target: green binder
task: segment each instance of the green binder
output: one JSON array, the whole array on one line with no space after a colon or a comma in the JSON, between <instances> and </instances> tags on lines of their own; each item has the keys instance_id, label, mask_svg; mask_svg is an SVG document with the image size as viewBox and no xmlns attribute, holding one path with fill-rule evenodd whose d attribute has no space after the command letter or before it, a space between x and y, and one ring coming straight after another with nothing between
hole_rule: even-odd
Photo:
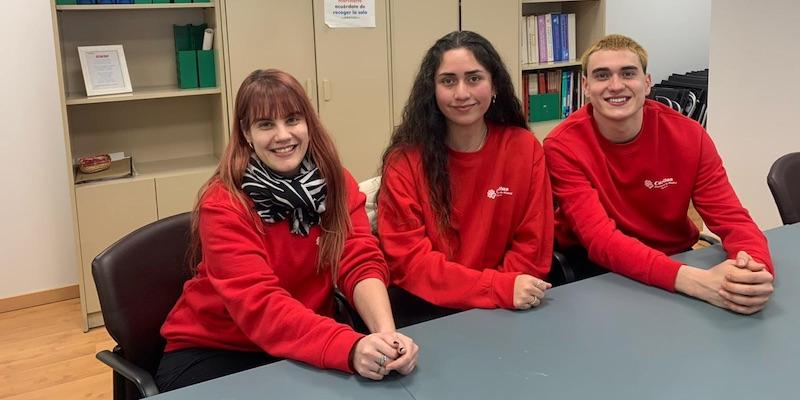
<instances>
[{"instance_id":1,"label":"green binder","mask_svg":"<svg viewBox=\"0 0 800 400\"><path fill-rule=\"evenodd\" d=\"M560 95L557 93L547 93L543 94L533 95L529 97L529 113L531 122L537 122L557 119L561 119Z\"/></svg>"},{"instance_id":2,"label":"green binder","mask_svg":"<svg viewBox=\"0 0 800 400\"><path fill-rule=\"evenodd\" d=\"M214 50L197 50L197 55L198 79L199 86L204 88L211 87L216 87L216 76L214 56Z\"/></svg>"}]
</instances>

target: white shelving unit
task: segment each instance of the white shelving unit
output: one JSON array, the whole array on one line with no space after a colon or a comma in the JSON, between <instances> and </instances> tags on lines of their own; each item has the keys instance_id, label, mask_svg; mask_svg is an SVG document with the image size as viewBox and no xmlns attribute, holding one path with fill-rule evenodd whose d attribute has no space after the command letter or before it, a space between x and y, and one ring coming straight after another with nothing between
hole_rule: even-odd
<instances>
[{"instance_id":1,"label":"white shelving unit","mask_svg":"<svg viewBox=\"0 0 800 400\"><path fill-rule=\"evenodd\" d=\"M65 119L65 140L69 167L77 157L123 151L132 156L136 175L128 178L73 185L75 212L74 216L80 271L81 300L86 329L103 324L99 304L91 274L91 262L98 253L126 234L152 221L192 209L198 189L212 174L228 138L227 94L224 64L225 43L220 0L207 3L94 5L53 5L55 39ZM178 86L173 31L173 25L205 24L216 30L214 41L217 87L181 90ZM134 93L87 97L79 62L77 46L122 44Z\"/></svg>"}]
</instances>

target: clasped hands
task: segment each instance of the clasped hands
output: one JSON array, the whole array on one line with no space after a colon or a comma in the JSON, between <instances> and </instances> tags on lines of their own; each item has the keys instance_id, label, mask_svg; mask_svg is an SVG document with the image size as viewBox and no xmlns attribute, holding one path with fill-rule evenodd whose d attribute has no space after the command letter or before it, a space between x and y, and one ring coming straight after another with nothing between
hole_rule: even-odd
<instances>
[{"instance_id":1,"label":"clasped hands","mask_svg":"<svg viewBox=\"0 0 800 400\"><path fill-rule=\"evenodd\" d=\"M735 260L726 260L705 271L700 270L700 278L696 280L700 287L694 290L690 287L685 285L679 286L676 280L676 289L688 294L702 299L716 306L742 314L753 314L764 308L774 290L773 285L773 277L764 264L756 261L744 251L739 251Z\"/></svg>"},{"instance_id":2,"label":"clasped hands","mask_svg":"<svg viewBox=\"0 0 800 400\"><path fill-rule=\"evenodd\" d=\"M369 379L380 380L392 371L397 371L401 374L406 375L412 372L416 365L419 347L412 339L398 332L388 332L384 333L373 333L362 338L356 345L353 356L353 367L358 374Z\"/></svg>"}]
</instances>

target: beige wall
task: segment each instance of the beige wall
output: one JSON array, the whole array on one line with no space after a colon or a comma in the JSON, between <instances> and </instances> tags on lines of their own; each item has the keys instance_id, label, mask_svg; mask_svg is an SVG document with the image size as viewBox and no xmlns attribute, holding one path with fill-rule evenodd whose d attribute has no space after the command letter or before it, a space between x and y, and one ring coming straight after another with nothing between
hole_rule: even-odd
<instances>
[{"instance_id":1,"label":"beige wall","mask_svg":"<svg viewBox=\"0 0 800 400\"><path fill-rule=\"evenodd\" d=\"M720 152L731 180L742 202L750 211L756 222L764 229L780 225L780 219L766 183L766 175L773 161L783 154L800 150L800 138L797 115L800 104L800 82L795 71L800 63L797 41L800 36L800 25L797 20L800 15L800 2L793 0L765 0L758 2L747 0L713 0L711 16L709 104L708 129Z\"/></svg>"},{"instance_id":2,"label":"beige wall","mask_svg":"<svg viewBox=\"0 0 800 400\"><path fill-rule=\"evenodd\" d=\"M0 37L4 37L3 48L3 61L0 65L0 84L3 94L0 98L0 140L0 183L5 193L0 199L0 298L72 285L78 282L72 218L61 111L59 99L50 2L43 0L3 0L4 11L0 16Z\"/></svg>"}]
</instances>

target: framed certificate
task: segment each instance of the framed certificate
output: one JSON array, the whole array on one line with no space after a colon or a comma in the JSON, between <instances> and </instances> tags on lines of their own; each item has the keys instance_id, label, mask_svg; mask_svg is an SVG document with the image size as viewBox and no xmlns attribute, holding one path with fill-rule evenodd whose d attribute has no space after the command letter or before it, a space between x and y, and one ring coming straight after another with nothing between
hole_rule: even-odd
<instances>
[{"instance_id":1,"label":"framed certificate","mask_svg":"<svg viewBox=\"0 0 800 400\"><path fill-rule=\"evenodd\" d=\"M122 45L107 45L103 46L79 46L78 50L87 96L127 93L132 93L132 88Z\"/></svg>"}]
</instances>

